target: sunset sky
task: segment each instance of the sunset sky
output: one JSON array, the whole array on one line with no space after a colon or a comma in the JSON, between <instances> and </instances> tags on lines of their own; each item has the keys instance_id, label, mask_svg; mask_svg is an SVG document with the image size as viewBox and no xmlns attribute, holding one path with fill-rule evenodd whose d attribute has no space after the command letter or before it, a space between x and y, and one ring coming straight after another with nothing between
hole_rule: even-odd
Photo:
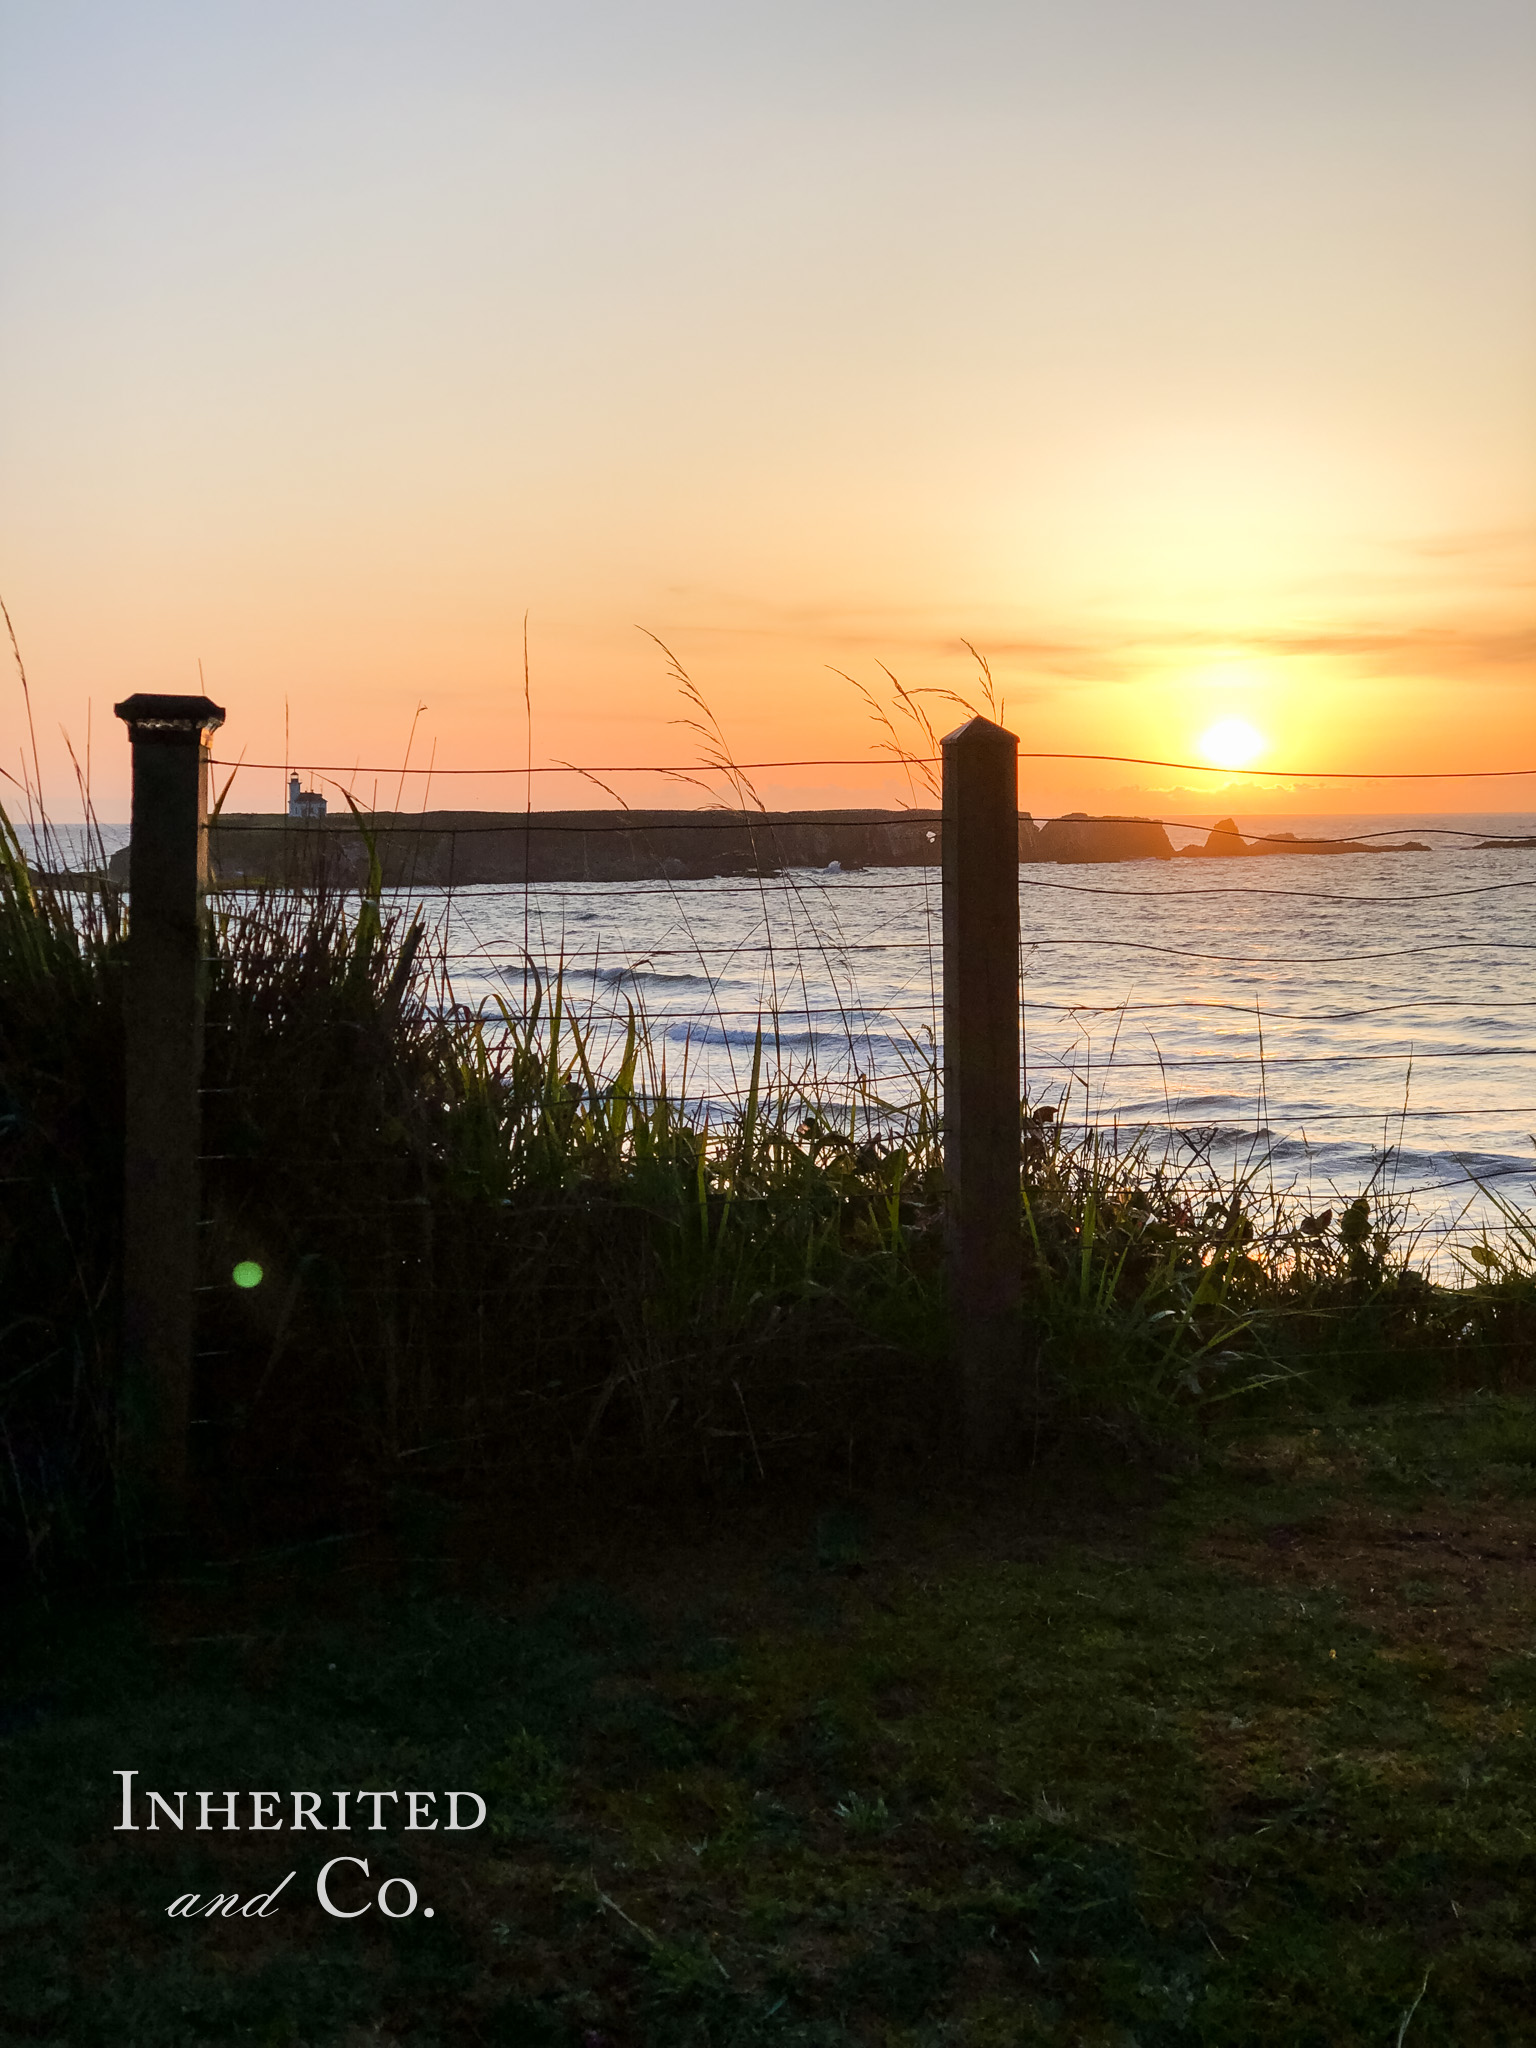
<instances>
[{"instance_id":1,"label":"sunset sky","mask_svg":"<svg viewBox=\"0 0 1536 2048\"><path fill-rule=\"evenodd\" d=\"M613 764L693 759L656 633L696 678L742 758L866 755L878 737L850 676L965 690L984 651L1024 747L1197 758L1212 727L1262 768L1536 766L1536 8L1524 0L1133 0L520 5L514 0L0 0L0 582L30 671L54 808L69 816L58 727L91 737L99 811L126 816L126 747L110 705L135 689L207 688L230 712L221 751L279 763L298 762L399 764L420 702L414 759L471 768L523 762L522 616L530 615L534 760ZM1023 776L1029 805L1192 804L1189 773L1037 766ZM797 768L758 778L770 802L894 800L891 773ZM1417 789L1434 809L1533 807L1531 783ZM1405 809L1403 791L1301 786L1273 806ZM435 781L433 803L522 805L520 782ZM246 772L231 803L275 808L280 774ZM604 802L588 785L546 777L536 802ZM15 769L22 725L7 681L0 761ZM637 780L632 800L693 802L698 793Z\"/></svg>"}]
</instances>

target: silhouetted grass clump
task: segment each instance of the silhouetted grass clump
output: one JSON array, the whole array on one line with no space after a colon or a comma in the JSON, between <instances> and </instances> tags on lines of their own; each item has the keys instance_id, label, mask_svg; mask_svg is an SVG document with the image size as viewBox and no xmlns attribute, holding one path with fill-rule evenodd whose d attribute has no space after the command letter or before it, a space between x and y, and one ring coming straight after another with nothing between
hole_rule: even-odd
<instances>
[{"instance_id":1,"label":"silhouetted grass clump","mask_svg":"<svg viewBox=\"0 0 1536 2048\"><path fill-rule=\"evenodd\" d=\"M704 1111L669 1077L642 1017L573 1015L557 979L523 1009L468 1015L454 1002L440 946L410 909L388 911L376 875L359 900L331 889L222 896L210 914L204 1109L203 1244L194 1412L198 1515L208 1541L317 1530L381 1511L399 1488L481 1494L756 1485L781 1473L911 1468L946 1456L954 1393L944 1334L940 1136L933 1089L905 1116L846 1108L766 1068L761 1036L741 1103ZM1415 1270L1371 1192L1323 1217L1307 1216L1259 1179L1176 1166L1144 1144L1067 1131L1048 1105L1022 1119L1027 1316L1017 1385L1024 1455L1085 1429L1134 1451L1192 1451L1196 1419L1222 1398L1273 1399L1289 1385L1370 1398L1442 1384L1518 1385L1536 1353L1536 1244L1512 1209L1504 1238L1472 1247L1461 1285L1434 1285ZM41 1570L111 1550L121 1164L123 930L115 898L40 886L8 827L0 864L0 1519L6 1553Z\"/></svg>"},{"instance_id":2,"label":"silhouetted grass clump","mask_svg":"<svg viewBox=\"0 0 1536 2048\"><path fill-rule=\"evenodd\" d=\"M709 1478L869 1434L877 1417L910 1412L937 1339L932 1134L862 1147L759 1081L739 1110L710 1124L683 1112L633 1016L603 1071L556 982L523 1013L467 1017L455 1009L422 925L324 895L248 897L222 923L208 1002L206 1152L209 1458L227 1502L241 1483L286 1513L327 1512L336 1487L392 1471L538 1483L553 1471ZM262 1285L241 1291L227 1277L242 1260L262 1266Z\"/></svg>"},{"instance_id":3,"label":"silhouetted grass clump","mask_svg":"<svg viewBox=\"0 0 1536 2048\"><path fill-rule=\"evenodd\" d=\"M39 1564L53 1553L90 1549L109 1495L117 1310L116 1287L122 1170L122 966L118 902L95 888L76 894L34 877L16 830L0 812L0 1549Z\"/></svg>"}]
</instances>

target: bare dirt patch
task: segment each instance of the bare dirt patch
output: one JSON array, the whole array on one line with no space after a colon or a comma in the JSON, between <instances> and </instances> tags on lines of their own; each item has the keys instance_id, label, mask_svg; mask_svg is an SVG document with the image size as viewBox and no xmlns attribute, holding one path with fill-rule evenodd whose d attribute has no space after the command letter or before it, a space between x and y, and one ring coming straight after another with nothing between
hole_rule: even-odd
<instances>
[{"instance_id":1,"label":"bare dirt patch","mask_svg":"<svg viewBox=\"0 0 1536 2048\"><path fill-rule=\"evenodd\" d=\"M1221 1564L1267 1583L1332 1593L1353 1619L1401 1650L1437 1653L1468 1677L1536 1646L1536 1500L1479 1504L1432 1499L1403 1510L1355 1505L1255 1532L1222 1529L1195 1540L1188 1554L1195 1559Z\"/></svg>"}]
</instances>

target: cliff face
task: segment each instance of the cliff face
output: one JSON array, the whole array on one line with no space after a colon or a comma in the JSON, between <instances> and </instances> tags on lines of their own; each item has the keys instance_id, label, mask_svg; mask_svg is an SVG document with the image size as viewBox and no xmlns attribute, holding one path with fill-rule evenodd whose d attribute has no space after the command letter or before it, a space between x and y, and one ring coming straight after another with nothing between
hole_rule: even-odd
<instances>
[{"instance_id":1,"label":"cliff face","mask_svg":"<svg viewBox=\"0 0 1536 2048\"><path fill-rule=\"evenodd\" d=\"M1076 813L1045 821L1038 834L1037 860L1067 863L1096 863L1173 858L1173 849L1162 824L1152 819L1124 817L1094 817Z\"/></svg>"},{"instance_id":2,"label":"cliff face","mask_svg":"<svg viewBox=\"0 0 1536 2048\"><path fill-rule=\"evenodd\" d=\"M535 882L681 880L781 872L786 869L936 867L942 853L942 813L936 810L776 812L751 815L722 811L607 811L580 812L473 812L381 813L368 820L387 886L438 888ZM363 832L348 812L315 819L224 813L210 825L210 856L216 878L228 886L316 883L355 888L366 882L370 857ZM1023 812L1018 819L1018 861L1088 863L1170 858L1173 851L1162 826L1154 820L1074 814L1038 826ZM127 852L112 856L112 879L127 882Z\"/></svg>"},{"instance_id":3,"label":"cliff face","mask_svg":"<svg viewBox=\"0 0 1536 2048\"><path fill-rule=\"evenodd\" d=\"M703 811L480 812L384 813L367 819L387 886L447 887L534 882L678 880L777 872L783 869L931 866L940 858L941 816L935 811L836 811L753 814ZM226 813L210 825L210 857L216 877L227 885L331 883L356 888L368 878L369 854L363 832L348 812L318 820ZM126 853L113 857L114 876L126 881Z\"/></svg>"}]
</instances>

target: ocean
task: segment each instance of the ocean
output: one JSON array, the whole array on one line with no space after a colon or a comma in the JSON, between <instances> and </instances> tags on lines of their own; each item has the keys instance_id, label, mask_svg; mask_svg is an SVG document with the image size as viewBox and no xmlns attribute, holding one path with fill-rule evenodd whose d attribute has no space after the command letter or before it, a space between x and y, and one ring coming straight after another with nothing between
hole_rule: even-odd
<instances>
[{"instance_id":1,"label":"ocean","mask_svg":"<svg viewBox=\"0 0 1536 2048\"><path fill-rule=\"evenodd\" d=\"M1025 1092L1032 1103L1056 1105L1068 1124L1150 1136L1181 1164L1205 1158L1222 1171L1253 1170L1319 1209L1371 1188L1440 1258L1445 1235L1499 1226L1497 1198L1529 1204L1536 1170L1536 848L1473 851L1474 838L1536 836L1536 814L1436 815L1241 818L1245 830L1334 837L1373 834L1427 839L1431 852L1020 868ZM525 1000L532 968L547 986L555 975L604 1045L632 1003L666 1056L669 1083L698 1101L741 1098L761 1020L767 1071L876 1123L909 1107L942 1058L939 877L935 870L875 870L718 881L467 889L442 902L457 1000L470 1006Z\"/></svg>"}]
</instances>

